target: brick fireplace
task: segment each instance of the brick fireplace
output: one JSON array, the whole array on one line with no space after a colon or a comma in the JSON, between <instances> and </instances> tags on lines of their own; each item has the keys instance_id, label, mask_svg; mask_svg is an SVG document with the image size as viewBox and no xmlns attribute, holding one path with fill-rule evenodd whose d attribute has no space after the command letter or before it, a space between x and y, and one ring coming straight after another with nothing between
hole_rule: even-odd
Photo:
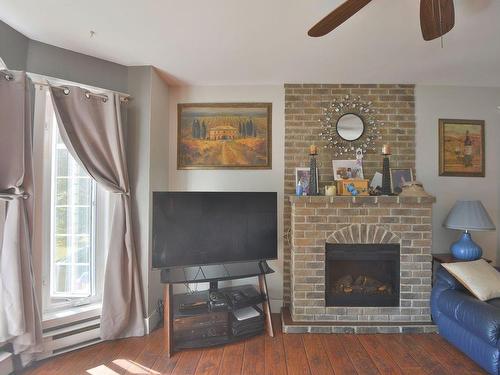
<instances>
[{"instance_id":1,"label":"brick fireplace","mask_svg":"<svg viewBox=\"0 0 500 375\"><path fill-rule=\"evenodd\" d=\"M291 302L289 309L292 324L283 323L285 332L428 332L436 330L431 322L429 301L431 289L432 267L431 247L432 235L432 205L436 200L432 197L399 197L395 196L373 197L301 197L291 196Z\"/></svg>"}]
</instances>

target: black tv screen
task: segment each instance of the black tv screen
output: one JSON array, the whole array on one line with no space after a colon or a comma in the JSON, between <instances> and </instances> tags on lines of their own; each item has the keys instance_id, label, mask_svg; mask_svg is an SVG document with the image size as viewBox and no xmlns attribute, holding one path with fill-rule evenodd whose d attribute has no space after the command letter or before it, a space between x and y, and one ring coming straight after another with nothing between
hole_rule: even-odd
<instances>
[{"instance_id":1,"label":"black tv screen","mask_svg":"<svg viewBox=\"0 0 500 375\"><path fill-rule=\"evenodd\" d=\"M152 262L153 268L166 268L273 259L277 259L277 194L273 192L153 192L153 247Z\"/></svg>"}]
</instances>

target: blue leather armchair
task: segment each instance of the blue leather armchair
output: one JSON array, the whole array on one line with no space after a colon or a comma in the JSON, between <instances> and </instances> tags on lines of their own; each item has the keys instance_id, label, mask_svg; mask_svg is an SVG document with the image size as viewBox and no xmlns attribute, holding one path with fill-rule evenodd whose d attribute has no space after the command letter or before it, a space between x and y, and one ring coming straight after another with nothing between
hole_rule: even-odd
<instances>
[{"instance_id":1,"label":"blue leather armchair","mask_svg":"<svg viewBox=\"0 0 500 375\"><path fill-rule=\"evenodd\" d=\"M438 326L440 335L463 352L488 372L492 374L500 374L500 345L499 341L500 335L500 298L483 302L473 296L450 274L441 266L436 273L436 277L431 296L431 307L433 320Z\"/></svg>"}]
</instances>

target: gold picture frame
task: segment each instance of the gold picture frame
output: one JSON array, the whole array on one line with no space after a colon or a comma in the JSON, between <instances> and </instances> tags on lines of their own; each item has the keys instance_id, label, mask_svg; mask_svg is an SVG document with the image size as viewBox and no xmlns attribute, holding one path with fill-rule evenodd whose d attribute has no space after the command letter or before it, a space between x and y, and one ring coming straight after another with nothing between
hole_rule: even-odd
<instances>
[{"instance_id":1,"label":"gold picture frame","mask_svg":"<svg viewBox=\"0 0 500 375\"><path fill-rule=\"evenodd\" d=\"M272 103L184 103L178 105L177 166L178 170L203 169L272 169Z\"/></svg>"},{"instance_id":2,"label":"gold picture frame","mask_svg":"<svg viewBox=\"0 0 500 375\"><path fill-rule=\"evenodd\" d=\"M481 120L443 119L439 119L439 176L481 177L485 177L485 122Z\"/></svg>"}]
</instances>

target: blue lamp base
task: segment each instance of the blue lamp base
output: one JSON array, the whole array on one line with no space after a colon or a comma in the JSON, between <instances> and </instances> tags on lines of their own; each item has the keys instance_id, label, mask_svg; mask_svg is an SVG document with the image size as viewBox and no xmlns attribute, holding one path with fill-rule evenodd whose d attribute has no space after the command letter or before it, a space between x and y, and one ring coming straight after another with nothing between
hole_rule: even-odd
<instances>
[{"instance_id":1,"label":"blue lamp base","mask_svg":"<svg viewBox=\"0 0 500 375\"><path fill-rule=\"evenodd\" d=\"M464 232L459 239L459 240L453 243L450 248L453 256L458 259L468 261L476 260L482 257L482 250L480 246L475 243L472 239L470 233Z\"/></svg>"}]
</instances>

